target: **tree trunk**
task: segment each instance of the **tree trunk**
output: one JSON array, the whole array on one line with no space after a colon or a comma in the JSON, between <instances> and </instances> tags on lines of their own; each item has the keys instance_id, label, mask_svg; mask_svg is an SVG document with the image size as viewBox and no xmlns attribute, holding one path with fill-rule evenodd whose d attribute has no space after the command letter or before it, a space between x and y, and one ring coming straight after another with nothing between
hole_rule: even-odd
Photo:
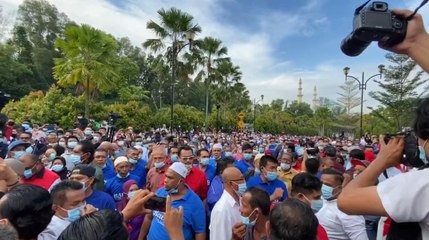
<instances>
[{"instance_id":1,"label":"tree trunk","mask_svg":"<svg viewBox=\"0 0 429 240\"><path fill-rule=\"evenodd\" d=\"M89 85L90 81L89 77L87 77L86 82L86 91L85 108L85 118L88 119L89 119L90 115L89 117L90 111L90 92Z\"/></svg>"}]
</instances>

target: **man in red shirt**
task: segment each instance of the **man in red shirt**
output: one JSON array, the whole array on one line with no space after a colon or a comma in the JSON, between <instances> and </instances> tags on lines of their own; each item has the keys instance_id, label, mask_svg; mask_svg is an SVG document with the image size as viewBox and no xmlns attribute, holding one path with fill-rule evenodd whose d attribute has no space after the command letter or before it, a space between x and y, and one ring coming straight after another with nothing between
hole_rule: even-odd
<instances>
[{"instance_id":1,"label":"man in red shirt","mask_svg":"<svg viewBox=\"0 0 429 240\"><path fill-rule=\"evenodd\" d=\"M190 146L186 145L179 149L178 153L180 162L184 163L188 170L188 174L185 179L185 183L203 200L205 200L207 196L208 189L207 178L204 172L203 172L198 168L193 166L194 157L193 154L193 150Z\"/></svg>"},{"instance_id":2,"label":"man in red shirt","mask_svg":"<svg viewBox=\"0 0 429 240\"><path fill-rule=\"evenodd\" d=\"M54 172L50 170L45 168L43 164L39 159L37 155L29 154L23 154L19 159L22 163L25 169L23 175L22 183L33 184L41 187L49 191L53 188L52 187L61 181L60 177Z\"/></svg>"}]
</instances>

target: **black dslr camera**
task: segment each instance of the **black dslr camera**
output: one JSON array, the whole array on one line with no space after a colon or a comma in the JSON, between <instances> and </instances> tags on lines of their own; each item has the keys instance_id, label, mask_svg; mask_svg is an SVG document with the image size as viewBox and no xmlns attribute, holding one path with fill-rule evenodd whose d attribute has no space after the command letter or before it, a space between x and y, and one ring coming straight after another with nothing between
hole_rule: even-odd
<instances>
[{"instance_id":1,"label":"black dslr camera","mask_svg":"<svg viewBox=\"0 0 429 240\"><path fill-rule=\"evenodd\" d=\"M343 53L349 56L358 56L369 46L372 41L379 41L383 43L383 45L388 47L393 46L403 41L406 35L407 27L407 20L399 16L394 15L388 8L388 4L385 2L375 1L370 6L365 7L369 1L356 9L353 22L353 31L341 42L341 49Z\"/></svg>"},{"instance_id":2,"label":"black dslr camera","mask_svg":"<svg viewBox=\"0 0 429 240\"><path fill-rule=\"evenodd\" d=\"M396 136L400 136L404 137L404 149L402 163L403 165L419 168L425 165L425 164L419 157L418 140L414 132L412 131L406 131L395 134L385 134L384 140L386 144L390 141L390 139Z\"/></svg>"}]
</instances>

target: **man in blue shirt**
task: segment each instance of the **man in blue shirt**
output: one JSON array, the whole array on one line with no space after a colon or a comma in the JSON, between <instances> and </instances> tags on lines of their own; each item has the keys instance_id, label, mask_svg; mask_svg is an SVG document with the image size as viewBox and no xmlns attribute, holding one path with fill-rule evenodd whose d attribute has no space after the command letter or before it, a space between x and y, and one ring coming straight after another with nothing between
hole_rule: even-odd
<instances>
[{"instance_id":1,"label":"man in blue shirt","mask_svg":"<svg viewBox=\"0 0 429 240\"><path fill-rule=\"evenodd\" d=\"M91 164L92 166L96 166L102 169L103 174L105 183L108 179L109 179L116 176L116 173L113 167L113 164L108 164L107 152L105 150L101 149L96 149L94 155L94 160Z\"/></svg>"},{"instance_id":2,"label":"man in blue shirt","mask_svg":"<svg viewBox=\"0 0 429 240\"><path fill-rule=\"evenodd\" d=\"M169 168L166 173L165 186L159 189L156 193L157 196L162 197L167 197L169 194L171 198L171 206L176 208L183 207L183 229L184 239L206 240L206 217L204 205L198 195L191 190L185 183L185 179L188 171L184 164L180 162L174 162ZM164 212L157 211L153 211L152 214L147 214L144 221L142 231L143 236L147 236L147 240L170 240L164 225Z\"/></svg>"},{"instance_id":3,"label":"man in blue shirt","mask_svg":"<svg viewBox=\"0 0 429 240\"><path fill-rule=\"evenodd\" d=\"M84 186L83 188L85 192L85 201L90 204L96 208L101 209L109 209L116 210L116 205L112 197L108 194L104 192L98 191L93 189L94 183L96 181L95 176L95 172L96 172L95 168L89 165L81 164L75 167L71 173L70 180L81 182Z\"/></svg>"},{"instance_id":4,"label":"man in blue shirt","mask_svg":"<svg viewBox=\"0 0 429 240\"><path fill-rule=\"evenodd\" d=\"M210 186L211 181L212 181L216 174L216 167L208 163L210 162L209 155L210 157L208 150L206 149L201 149L197 151L197 159L199 163L198 166L199 169L205 173L208 181L208 186Z\"/></svg>"},{"instance_id":5,"label":"man in blue shirt","mask_svg":"<svg viewBox=\"0 0 429 240\"><path fill-rule=\"evenodd\" d=\"M127 181L131 179L135 180L138 184L140 182L140 178L137 176L130 174L130 171L131 165L128 161L127 157L122 156L124 157L118 157L114 162L115 169L117 173L117 175L106 182L104 191L112 196L116 202L118 202L122 199L123 189L123 184Z\"/></svg>"},{"instance_id":6,"label":"man in blue shirt","mask_svg":"<svg viewBox=\"0 0 429 240\"><path fill-rule=\"evenodd\" d=\"M278 176L277 169L279 165L277 160L273 157L268 155L261 156L260 165L261 174L258 176L254 176L250 178L247 182L247 187L249 188L254 187L258 187L266 191L270 196L270 200L273 202L284 201L288 196L288 192L285 183L277 178Z\"/></svg>"},{"instance_id":7,"label":"man in blue shirt","mask_svg":"<svg viewBox=\"0 0 429 240\"><path fill-rule=\"evenodd\" d=\"M248 176L250 175L249 172L253 172L254 168L253 161L253 149L251 145L247 143L245 144L243 144L242 149L243 155L243 159L241 160L236 162L236 166L244 176L248 179L247 175Z\"/></svg>"},{"instance_id":8,"label":"man in blue shirt","mask_svg":"<svg viewBox=\"0 0 429 240\"><path fill-rule=\"evenodd\" d=\"M130 173L140 178L140 182L137 183L141 186L144 186L146 183L146 179L147 171L146 166L147 162L139 158L139 150L135 148L129 148L127 152L127 158L131 165L131 169Z\"/></svg>"}]
</instances>

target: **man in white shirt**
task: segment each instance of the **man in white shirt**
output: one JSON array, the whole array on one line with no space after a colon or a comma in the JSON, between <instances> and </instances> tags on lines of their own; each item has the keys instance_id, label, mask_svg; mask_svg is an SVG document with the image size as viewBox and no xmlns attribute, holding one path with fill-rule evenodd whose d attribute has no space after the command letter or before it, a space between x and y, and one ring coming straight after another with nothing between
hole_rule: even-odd
<instances>
[{"instance_id":1,"label":"man in white shirt","mask_svg":"<svg viewBox=\"0 0 429 240\"><path fill-rule=\"evenodd\" d=\"M365 225L365 220L363 216L356 216L348 215L338 209L337 202L337 198L342 190L342 185L344 178L342 174L334 169L326 169L322 171L321 179L322 183L322 195L324 199L323 207L320 210L316 215L320 223L327 232L329 239L334 240L368 240Z\"/></svg>"},{"instance_id":2,"label":"man in white shirt","mask_svg":"<svg viewBox=\"0 0 429 240\"><path fill-rule=\"evenodd\" d=\"M234 167L227 167L222 174L222 177L224 185L224 189L223 193L221 197L214 207L211 213L210 224L210 239L231 239L232 235L232 227L237 223L241 222L240 203L240 198L246 189L246 183L244 178L242 174L238 168Z\"/></svg>"},{"instance_id":3,"label":"man in white shirt","mask_svg":"<svg viewBox=\"0 0 429 240\"><path fill-rule=\"evenodd\" d=\"M83 188L83 184L76 181L66 180L61 182L54 186L51 192L51 196L53 201L53 208L56 214L53 216L51 221L44 231L38 235L38 240L57 240L60 235L67 227L70 223L77 220L85 214L95 211L95 208L85 203L85 193Z\"/></svg>"}]
</instances>

